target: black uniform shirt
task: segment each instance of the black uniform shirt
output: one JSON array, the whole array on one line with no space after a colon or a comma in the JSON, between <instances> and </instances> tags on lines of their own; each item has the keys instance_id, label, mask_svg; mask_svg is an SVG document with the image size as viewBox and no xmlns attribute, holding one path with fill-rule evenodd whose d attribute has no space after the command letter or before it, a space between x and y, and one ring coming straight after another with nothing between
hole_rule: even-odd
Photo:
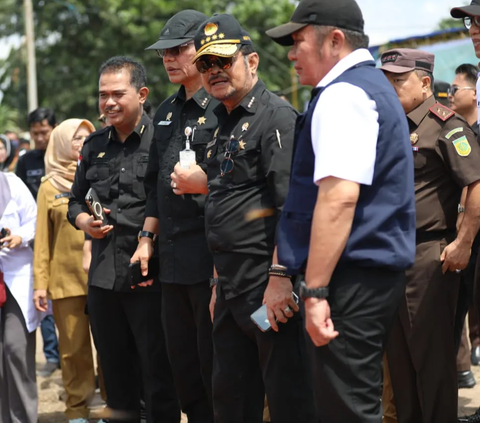
<instances>
[{"instance_id":1,"label":"black uniform shirt","mask_svg":"<svg viewBox=\"0 0 480 423\"><path fill-rule=\"evenodd\" d=\"M275 234L277 222L287 194L291 164L295 122L297 114L292 106L267 90L263 82L259 81L237 107L228 114L226 108L221 104L215 110L220 126L218 133L214 134L214 138L207 146L206 156L209 193L206 200L205 213L208 246L213 253L215 266L219 276L219 282L224 290L226 298L232 298L261 284L268 280L268 269L270 265L275 244ZM239 140L240 149L231 156L234 162L233 172L221 176L220 165L225 158L225 146L232 136Z\"/></svg>"},{"instance_id":2,"label":"black uniform shirt","mask_svg":"<svg viewBox=\"0 0 480 423\"><path fill-rule=\"evenodd\" d=\"M45 166L44 162L45 150L41 150L35 149L26 153L18 159L16 171L16 175L25 183L35 199L37 198L37 194L40 186L42 177L45 175Z\"/></svg>"},{"instance_id":3,"label":"black uniform shirt","mask_svg":"<svg viewBox=\"0 0 480 423\"><path fill-rule=\"evenodd\" d=\"M197 164L206 169L204 158L206 145L212 138L213 133L217 126L217 118L212 111L219 103L211 98L203 88L187 101L183 85L178 92L163 102L157 111L154 120L154 140L151 144L147 172L145 178L145 187L147 195L146 217L154 217L159 219L159 235L160 281L168 283L192 284L207 280L213 274L213 261L206 242L204 218L204 209L205 195L175 195L171 187L171 174L175 166L179 161L179 152L185 148L185 127L195 128L191 148L195 151Z\"/></svg>"},{"instance_id":4,"label":"black uniform shirt","mask_svg":"<svg viewBox=\"0 0 480 423\"><path fill-rule=\"evenodd\" d=\"M90 187L95 190L103 206L112 211L108 216L109 223L115 227L105 238L92 240L92 260L89 273L89 284L101 288L119 291L142 292L146 289L159 290L159 284L154 283L151 287L132 290L127 280L127 272L131 257L136 249L138 232L142 229L146 200L144 185L144 178L147 167L148 153L153 135L153 125L145 113L136 128L123 143L118 141L114 127L107 127L90 135L84 143L81 160L77 169L70 199L68 218L75 227L75 219L82 212L90 213L84 199Z\"/></svg>"}]
</instances>

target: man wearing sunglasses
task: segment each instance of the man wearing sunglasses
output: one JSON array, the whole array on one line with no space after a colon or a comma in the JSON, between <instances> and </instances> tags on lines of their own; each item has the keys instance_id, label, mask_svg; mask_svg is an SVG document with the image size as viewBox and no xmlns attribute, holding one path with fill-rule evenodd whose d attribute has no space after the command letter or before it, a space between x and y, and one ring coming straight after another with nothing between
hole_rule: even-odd
<instances>
[{"instance_id":1,"label":"man wearing sunglasses","mask_svg":"<svg viewBox=\"0 0 480 423\"><path fill-rule=\"evenodd\" d=\"M162 29L159 40L146 50L155 50L162 62L171 83L180 85L179 90L160 105L154 119L154 133L145 180L147 199L145 219L138 247L131 261L140 261L143 274L148 275L148 264L154 249L153 235L158 235L160 266L159 280L162 286L162 309L168 355L171 363L178 397L183 411L192 423L213 423L211 383L213 353L212 328L209 311L211 292L209 280L213 273L213 261L206 242L204 219L204 206L206 190L206 177L204 159L206 146L213 136L213 132L217 127L217 119L212 110L219 104L203 88L201 78L192 62L195 52L193 41L195 30L209 17L194 10L184 10L173 16ZM196 157L196 164L191 164L189 169L181 169L181 179L172 174L179 160L179 152L185 149L187 127L193 133L189 138ZM185 178L189 181L199 180L205 188L198 191L185 183Z\"/></svg>"},{"instance_id":2,"label":"man wearing sunglasses","mask_svg":"<svg viewBox=\"0 0 480 423\"><path fill-rule=\"evenodd\" d=\"M218 275L218 285L212 289L214 358L213 381L213 399L215 422L220 423L262 423L264 392L267 396L272 421L312 423L316 420L302 329L302 320L292 293L293 287L289 277L271 267L277 221L287 193L296 113L290 105L269 91L257 75L259 60L249 35L231 15L215 15L200 26L195 35L196 56L193 61L201 74L205 90L222 103L215 110L220 126L207 146L206 153L208 189L205 211L207 239ZM249 317L261 307L264 301L267 305L268 313L275 312L279 322L271 331L262 332ZM269 268L278 275L268 283Z\"/></svg>"}]
</instances>

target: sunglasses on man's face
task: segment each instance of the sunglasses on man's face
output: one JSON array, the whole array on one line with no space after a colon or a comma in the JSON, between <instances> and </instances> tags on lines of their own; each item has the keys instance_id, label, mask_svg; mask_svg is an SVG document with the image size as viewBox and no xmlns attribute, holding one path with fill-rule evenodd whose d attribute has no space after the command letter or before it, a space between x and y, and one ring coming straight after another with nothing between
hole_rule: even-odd
<instances>
[{"instance_id":1,"label":"sunglasses on man's face","mask_svg":"<svg viewBox=\"0 0 480 423\"><path fill-rule=\"evenodd\" d=\"M480 16L467 16L463 18L464 25L467 30L468 30L474 25L478 28L480 28Z\"/></svg>"},{"instance_id":2,"label":"sunglasses on man's face","mask_svg":"<svg viewBox=\"0 0 480 423\"><path fill-rule=\"evenodd\" d=\"M180 45L178 46L166 49L157 49L156 52L158 56L158 57L163 59L165 56L169 55L173 57L177 57L191 45L195 43L192 41Z\"/></svg>"},{"instance_id":3,"label":"sunglasses on man's face","mask_svg":"<svg viewBox=\"0 0 480 423\"><path fill-rule=\"evenodd\" d=\"M216 66L224 70L230 69L235 60L236 55L231 57L222 57L210 55L206 55L201 57L195 64L197 69L200 73L205 73L212 69L212 68Z\"/></svg>"}]
</instances>

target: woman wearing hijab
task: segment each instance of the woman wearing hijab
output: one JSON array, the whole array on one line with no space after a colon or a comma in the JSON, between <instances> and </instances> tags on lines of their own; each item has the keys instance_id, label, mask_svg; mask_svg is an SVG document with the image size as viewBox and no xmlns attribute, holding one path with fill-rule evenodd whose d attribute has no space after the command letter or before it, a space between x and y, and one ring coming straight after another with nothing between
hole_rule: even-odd
<instances>
[{"instance_id":1,"label":"woman wearing hijab","mask_svg":"<svg viewBox=\"0 0 480 423\"><path fill-rule=\"evenodd\" d=\"M28 243L34 239L37 207L34 198L24 183L13 173L0 173L0 232L3 228L3 233L0 237L0 284L2 303L0 307L0 422L5 423L37 423L37 390L35 368L35 330L39 326L42 315L35 308L33 302L33 276L32 271L33 253Z\"/></svg>"},{"instance_id":2,"label":"woman wearing hijab","mask_svg":"<svg viewBox=\"0 0 480 423\"><path fill-rule=\"evenodd\" d=\"M84 236L83 232L75 230L67 220L69 196L83 142L95 129L90 121L79 119L67 119L53 130L45 155L45 176L38 193L37 202L38 210L34 257L34 299L36 308L41 311L46 311L48 307L47 297L52 300L53 313L59 332L59 348L63 382L66 393L66 415L70 423L87 423L89 414L87 406L95 392L94 366L91 346L89 321L85 313L87 293L87 277L82 266Z\"/></svg>"},{"instance_id":3,"label":"woman wearing hijab","mask_svg":"<svg viewBox=\"0 0 480 423\"><path fill-rule=\"evenodd\" d=\"M14 172L16 163L16 158L15 149L10 140L6 135L0 133L0 171L7 172Z\"/></svg>"}]
</instances>

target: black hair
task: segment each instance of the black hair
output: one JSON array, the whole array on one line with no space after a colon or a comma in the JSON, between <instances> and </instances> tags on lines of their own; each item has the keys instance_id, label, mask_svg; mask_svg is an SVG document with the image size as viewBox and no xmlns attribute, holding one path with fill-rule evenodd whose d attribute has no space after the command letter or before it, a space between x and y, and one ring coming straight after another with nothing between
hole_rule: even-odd
<instances>
[{"instance_id":1,"label":"black hair","mask_svg":"<svg viewBox=\"0 0 480 423\"><path fill-rule=\"evenodd\" d=\"M456 68L455 72L456 76L460 74L465 75L465 79L474 87L476 86L477 81L479 72L479 68L477 66L470 64L462 64Z\"/></svg>"},{"instance_id":2,"label":"black hair","mask_svg":"<svg viewBox=\"0 0 480 423\"><path fill-rule=\"evenodd\" d=\"M49 108L37 108L37 109L28 114L27 121L28 127L31 127L35 123L40 123L44 120L47 120L48 124L53 128L56 124L56 120L55 115L53 110Z\"/></svg>"},{"instance_id":3,"label":"black hair","mask_svg":"<svg viewBox=\"0 0 480 423\"><path fill-rule=\"evenodd\" d=\"M146 99L143 105L143 109L147 116L151 117L152 107L152 106L151 102L147 99Z\"/></svg>"},{"instance_id":4,"label":"black hair","mask_svg":"<svg viewBox=\"0 0 480 423\"><path fill-rule=\"evenodd\" d=\"M424 77L429 77L431 82L430 85L431 90L434 91L434 78L433 73L425 70L416 69L415 72L420 79Z\"/></svg>"},{"instance_id":5,"label":"black hair","mask_svg":"<svg viewBox=\"0 0 480 423\"><path fill-rule=\"evenodd\" d=\"M26 144L30 145L30 141L24 138L19 138L19 145Z\"/></svg>"},{"instance_id":6,"label":"black hair","mask_svg":"<svg viewBox=\"0 0 480 423\"><path fill-rule=\"evenodd\" d=\"M239 50L242 54L243 56L247 56L255 52L253 45L249 44L244 44L243 46L242 44Z\"/></svg>"},{"instance_id":7,"label":"black hair","mask_svg":"<svg viewBox=\"0 0 480 423\"><path fill-rule=\"evenodd\" d=\"M16 150L15 148L7 136L1 133L0 137L0 141L4 146L7 152L7 156L5 162L1 163L0 164L0 171L6 171L12 163L14 161L16 154Z\"/></svg>"},{"instance_id":8,"label":"black hair","mask_svg":"<svg viewBox=\"0 0 480 423\"><path fill-rule=\"evenodd\" d=\"M99 77L105 73L113 73L121 71L123 69L127 69L130 73L130 85L138 91L139 90L147 85L147 81L146 70L144 66L140 63L128 57L124 56L116 56L109 59L102 64L99 69Z\"/></svg>"}]
</instances>

